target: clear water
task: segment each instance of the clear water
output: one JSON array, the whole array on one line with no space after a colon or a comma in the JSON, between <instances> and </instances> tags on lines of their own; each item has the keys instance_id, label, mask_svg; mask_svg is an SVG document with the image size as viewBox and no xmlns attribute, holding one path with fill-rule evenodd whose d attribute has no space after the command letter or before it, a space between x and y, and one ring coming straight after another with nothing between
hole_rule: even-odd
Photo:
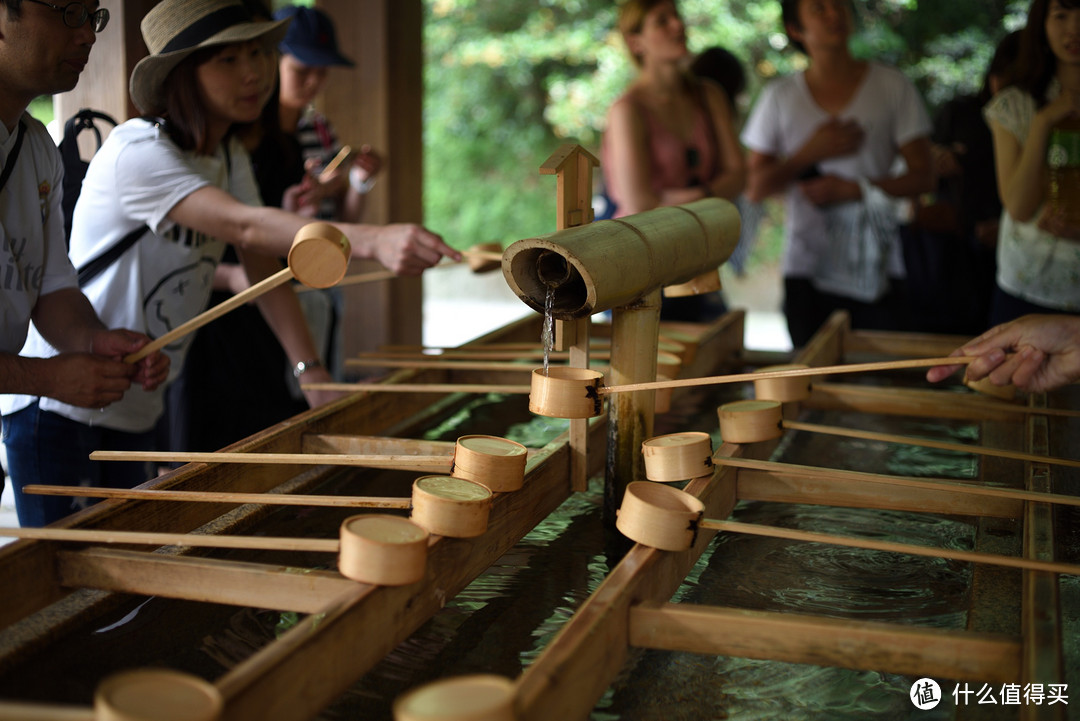
<instances>
[{"instance_id":1,"label":"clear water","mask_svg":"<svg viewBox=\"0 0 1080 721\"><path fill-rule=\"evenodd\" d=\"M546 377L549 372L549 364L550 354L554 346L554 321L553 314L555 294L555 288L549 287L546 292L545 299L545 309L543 318L541 338L543 350L543 372Z\"/></svg>"}]
</instances>

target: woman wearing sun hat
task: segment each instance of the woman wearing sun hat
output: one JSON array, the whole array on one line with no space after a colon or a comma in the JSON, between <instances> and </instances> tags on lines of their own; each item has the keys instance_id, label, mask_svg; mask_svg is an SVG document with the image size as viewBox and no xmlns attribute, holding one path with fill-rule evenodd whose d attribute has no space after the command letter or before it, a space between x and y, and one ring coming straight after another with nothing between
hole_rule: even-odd
<instances>
[{"instance_id":1,"label":"woman wearing sun hat","mask_svg":"<svg viewBox=\"0 0 1080 721\"><path fill-rule=\"evenodd\" d=\"M163 0L144 17L140 28L150 54L136 65L130 80L131 99L146 114L116 127L92 159L74 215L70 254L76 268L84 268L134 232L138 238L82 288L108 327L129 327L156 337L200 313L206 306L214 270L227 243L240 250L248 277L254 283L278 270L295 234L309 219L274 208L261 207L248 156L233 130L257 118L266 99L273 47L283 38L287 22L255 22L238 0ZM38 397L4 396L2 410L11 476L17 490L27 483L69 483L129 487L147 480L147 470L131 463L101 464L86 460L91 450L151 449L155 444L154 428L163 412L163 386L152 392L134 391L99 413ZM353 257L373 258L400 274L417 274L446 255L458 256L439 237L415 225L379 226L340 224L351 245ZM284 285L257 300L288 355L306 379L326 379L293 291ZM72 511L72 500L48 501L16 492L21 524L44 525ZM180 372L191 335L165 349L172 362L170 377ZM57 352L33 332L23 354L45 357ZM327 399L314 394L307 396L312 405Z\"/></svg>"}]
</instances>

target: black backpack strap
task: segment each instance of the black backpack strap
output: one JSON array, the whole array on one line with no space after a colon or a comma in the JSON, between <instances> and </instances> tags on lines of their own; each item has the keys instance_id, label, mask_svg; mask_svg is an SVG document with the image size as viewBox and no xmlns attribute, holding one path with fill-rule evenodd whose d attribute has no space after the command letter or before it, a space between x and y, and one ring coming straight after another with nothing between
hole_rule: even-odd
<instances>
[{"instance_id":1,"label":"black backpack strap","mask_svg":"<svg viewBox=\"0 0 1080 721\"><path fill-rule=\"evenodd\" d=\"M104 252L87 263L78 270L78 286L83 287L105 270L130 248L150 229L145 224L128 233L115 244Z\"/></svg>"},{"instance_id":2,"label":"black backpack strap","mask_svg":"<svg viewBox=\"0 0 1080 721\"><path fill-rule=\"evenodd\" d=\"M21 147L25 130L25 125L21 119L18 125L16 140L0 174L0 191L2 191L14 169Z\"/></svg>"},{"instance_id":3,"label":"black backpack strap","mask_svg":"<svg viewBox=\"0 0 1080 721\"><path fill-rule=\"evenodd\" d=\"M64 127L64 134L59 146L64 171L62 208L64 216L65 238L70 242L72 219L75 205L81 192L81 188L89 163L81 158L78 137L84 130L92 130L96 141L95 153L101 147L103 140L101 131L97 125L98 121L107 123L114 127L118 124L110 115L84 107L66 121Z\"/></svg>"}]
</instances>

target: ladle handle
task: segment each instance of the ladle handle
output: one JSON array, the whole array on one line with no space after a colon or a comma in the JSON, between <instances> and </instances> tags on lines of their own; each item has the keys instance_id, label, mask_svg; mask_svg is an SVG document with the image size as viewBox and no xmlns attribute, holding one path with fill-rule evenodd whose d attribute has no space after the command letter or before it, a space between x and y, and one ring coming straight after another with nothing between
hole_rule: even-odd
<instances>
[{"instance_id":1,"label":"ladle handle","mask_svg":"<svg viewBox=\"0 0 1080 721\"><path fill-rule=\"evenodd\" d=\"M395 497L330 496L297 494L183 491L167 489L130 489L76 486L63 486L31 484L23 487L22 492L27 494L61 496L71 496L133 500L239 503L250 504L361 508L411 509L411 499Z\"/></svg>"},{"instance_id":2,"label":"ladle handle","mask_svg":"<svg viewBox=\"0 0 1080 721\"><path fill-rule=\"evenodd\" d=\"M979 552L939 548L896 542L857 538L771 526L731 521L705 519L698 524L701 528L800 541L822 543L850 547L977 563L984 563L1021 569L1075 575L1080 575L1080 566L1076 565Z\"/></svg>"},{"instance_id":3,"label":"ladle handle","mask_svg":"<svg viewBox=\"0 0 1080 721\"><path fill-rule=\"evenodd\" d=\"M23 528L0 528L0 536L51 541L162 546L180 546L237 549L272 550L337 553L339 549L339 541L335 539L309 539L305 538L207 535L176 533L121 531L98 529Z\"/></svg>"},{"instance_id":4,"label":"ladle handle","mask_svg":"<svg viewBox=\"0 0 1080 721\"><path fill-rule=\"evenodd\" d=\"M348 454L294 453L191 452L143 451L112 451L100 450L90 453L90 460L109 461L139 461L189 463L199 462L212 463L266 464L285 465L337 465L387 469L400 469L424 471L449 471L452 464L452 457L448 455L370 455Z\"/></svg>"},{"instance_id":5,"label":"ladle handle","mask_svg":"<svg viewBox=\"0 0 1080 721\"><path fill-rule=\"evenodd\" d=\"M374 271L366 273L360 273L346 276L336 284L336 287L340 287L392 279L398 277L393 271L384 270L382 271ZM296 293L308 292L322 289L311 286L299 285L296 289Z\"/></svg>"},{"instance_id":6,"label":"ladle handle","mask_svg":"<svg viewBox=\"0 0 1080 721\"><path fill-rule=\"evenodd\" d=\"M380 392L456 393L473 393L529 394L532 389L529 385L460 384L444 383L342 383L328 382L326 383L305 383L300 385L303 390L319 390L349 392L371 391Z\"/></svg>"},{"instance_id":7,"label":"ladle handle","mask_svg":"<svg viewBox=\"0 0 1080 721\"><path fill-rule=\"evenodd\" d=\"M217 305L207 310L152 341L123 359L126 363L134 363L180 338L194 331L239 306L278 286L290 281L294 276L291 268L287 267L255 284Z\"/></svg>"},{"instance_id":8,"label":"ladle handle","mask_svg":"<svg viewBox=\"0 0 1080 721\"><path fill-rule=\"evenodd\" d=\"M784 429L797 430L861 439L897 443L981 455L1071 467L1080 467L1080 461L987 447L893 434L794 421L783 420L782 424Z\"/></svg>"},{"instance_id":9,"label":"ladle handle","mask_svg":"<svg viewBox=\"0 0 1080 721\"><path fill-rule=\"evenodd\" d=\"M636 383L599 387L599 394L718 384L788 377L812 376L937 366L944 365L966 365L977 359L972 356L960 356L890 361L765 371L705 377Z\"/></svg>"}]
</instances>

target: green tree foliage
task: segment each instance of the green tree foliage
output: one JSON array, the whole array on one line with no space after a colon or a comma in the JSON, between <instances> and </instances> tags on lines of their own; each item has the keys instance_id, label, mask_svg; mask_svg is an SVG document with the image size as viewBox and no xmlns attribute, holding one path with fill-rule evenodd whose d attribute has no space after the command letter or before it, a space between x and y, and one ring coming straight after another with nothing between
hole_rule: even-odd
<instances>
[{"instance_id":1,"label":"green tree foliage","mask_svg":"<svg viewBox=\"0 0 1080 721\"><path fill-rule=\"evenodd\" d=\"M635 75L616 26L617 6L612 0L541 0L526 3L501 0L425 0L425 222L459 248L490 240L510 241L553 231L555 222L555 180L538 174L538 168L563 143L578 142L599 157L605 110ZM976 92L995 44L1004 33L1023 24L1028 0L854 0L859 30L853 44L853 52L898 66L916 82L931 109L958 93ZM742 59L747 70L751 98L767 79L802 68L805 59L787 47L778 0L679 0L692 52L714 45L726 46Z\"/></svg>"}]
</instances>

